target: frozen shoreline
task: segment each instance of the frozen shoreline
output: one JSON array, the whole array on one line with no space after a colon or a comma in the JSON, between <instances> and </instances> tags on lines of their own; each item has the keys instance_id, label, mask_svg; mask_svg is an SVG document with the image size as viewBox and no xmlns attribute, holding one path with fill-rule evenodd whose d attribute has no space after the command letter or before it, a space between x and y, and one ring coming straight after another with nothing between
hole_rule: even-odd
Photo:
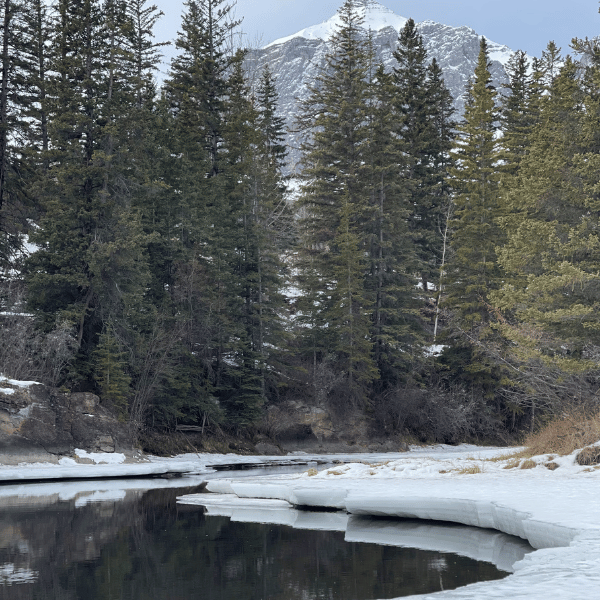
<instances>
[{"instance_id":1,"label":"frozen shoreline","mask_svg":"<svg viewBox=\"0 0 600 600\"><path fill-rule=\"evenodd\" d=\"M61 464L26 464L0 467L0 480L7 484L6 492L27 480L108 477L129 477L169 472L186 474L182 479L172 480L176 487L208 481L207 488L217 493L183 497L180 501L213 506L209 512L247 520L278 522L300 526L344 529L347 539L356 541L374 534L384 543L409 545L409 537L422 546L449 545L449 551L476 554L481 547L484 561L491 555L498 564L505 564L504 555L496 549L506 547L486 528L519 536L540 549L525 555L514 566L514 573L502 580L476 584L452 591L423 595L418 598L469 600L506 599L549 600L585 600L597 597L600 586L600 470L576 465L574 454L566 457L535 457L537 467L530 469L507 469L511 461L496 459L511 450L470 447L438 447L414 449L400 454L333 455L329 457L349 464L337 464L313 476L308 474L309 464L301 474L259 476L261 471L237 478L216 477L211 466L235 463L264 463L269 457L228 455L191 454L167 459L151 457L145 462L132 462L117 454L81 455L89 464L78 464L74 459L63 459ZM479 535L465 533L449 542L446 536L427 529L432 525L424 523L420 534L409 535L393 528L380 532L356 526L359 515L374 515L447 521L484 528ZM294 508L298 506L328 506L348 511L318 518ZM105 497L117 497L118 488L127 484L115 481L98 485L115 489ZM297 455L288 457L308 462L324 456ZM19 485L19 496L27 496L33 485ZM560 466L555 471L544 466L551 459ZM460 551L468 537L473 541Z\"/></svg>"},{"instance_id":2,"label":"frozen shoreline","mask_svg":"<svg viewBox=\"0 0 600 600\"><path fill-rule=\"evenodd\" d=\"M597 597L600 586L600 470L581 467L575 463L575 455L554 459L560 467L552 471L543 466L551 459L547 456L536 457L537 467L526 470L505 468L510 461L489 462L484 460L507 450L437 448L411 452L380 466L357 464L331 468L312 477L307 474L237 480L218 479L208 482L207 489L215 493L210 499L212 514L234 514L252 501L256 520L268 519L269 503L277 500L289 506L314 506L333 507L347 511L351 515L368 515L448 521L483 528L490 528L526 539L538 550L527 555L514 565L514 573L503 580L480 583L450 591L424 595L417 598L476 600L498 599L585 600ZM205 494L182 497L181 502L201 504L208 502ZM482 472L470 474L460 472L477 463Z\"/></svg>"}]
</instances>

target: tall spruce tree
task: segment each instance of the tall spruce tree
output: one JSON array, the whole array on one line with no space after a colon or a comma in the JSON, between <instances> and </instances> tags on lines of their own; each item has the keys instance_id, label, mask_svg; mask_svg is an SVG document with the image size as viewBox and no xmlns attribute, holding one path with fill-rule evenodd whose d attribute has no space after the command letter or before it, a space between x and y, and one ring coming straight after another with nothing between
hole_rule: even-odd
<instances>
[{"instance_id":1,"label":"tall spruce tree","mask_svg":"<svg viewBox=\"0 0 600 600\"><path fill-rule=\"evenodd\" d=\"M503 133L501 144L504 171L514 174L518 169L520 162L527 152L530 136L536 117L532 105L532 85L529 61L525 52L519 50L511 56L507 65L508 82L504 86L507 92L501 98L500 114L502 134Z\"/></svg>"},{"instance_id":2,"label":"tall spruce tree","mask_svg":"<svg viewBox=\"0 0 600 600\"><path fill-rule=\"evenodd\" d=\"M451 95L445 86L441 69L435 60L428 64L426 51L422 39L413 20L409 19L400 33L398 48L394 54L396 61L393 73L396 92L393 99L397 120L395 126L399 156L403 157L398 165L402 186L410 211L408 217L417 262L412 269L418 274L423 292L422 307L430 301L430 288L439 285L440 265L444 259L444 231L449 202L448 169L451 162L451 150L455 124L452 119L453 109Z\"/></svg>"},{"instance_id":3,"label":"tall spruce tree","mask_svg":"<svg viewBox=\"0 0 600 600\"><path fill-rule=\"evenodd\" d=\"M46 16L47 8L36 0L3 0L0 5L0 272L15 267L14 258L15 251L21 244L21 234L27 227L26 219L31 213L29 188L32 184L33 171L32 157L28 147L33 139L39 122L34 108L40 100L36 76L36 44L40 42L44 44L47 40L48 22L39 23L39 32L43 31L41 40L36 37L36 7L40 12L40 20Z\"/></svg>"},{"instance_id":4,"label":"tall spruce tree","mask_svg":"<svg viewBox=\"0 0 600 600\"><path fill-rule=\"evenodd\" d=\"M437 288L433 321L433 338L434 344L439 330L440 305L444 283L449 245L449 234L450 220L453 208L450 170L454 165L454 157L451 151L455 138L456 123L454 119L453 97L444 83L442 71L434 58L428 69L427 93L430 112L430 127L431 135L428 141L427 152L429 163L428 177L424 184L429 188L431 214L427 216L430 241L429 247L431 252L427 262L436 268L434 283Z\"/></svg>"},{"instance_id":5,"label":"tall spruce tree","mask_svg":"<svg viewBox=\"0 0 600 600\"><path fill-rule=\"evenodd\" d=\"M452 240L453 256L448 275L446 305L450 307L464 328L472 331L489 320L486 304L489 291L497 287L499 282L496 248L501 242L501 234L495 220L498 215L498 201L499 161L498 144L495 136L498 122L498 110L495 102L496 92L491 83L487 42L482 37L478 61L473 81L469 88L463 123L459 125L455 152L458 165L451 171L453 178L453 186L456 191L454 199L454 218L452 222Z\"/></svg>"},{"instance_id":6,"label":"tall spruce tree","mask_svg":"<svg viewBox=\"0 0 600 600\"><path fill-rule=\"evenodd\" d=\"M289 252L294 230L294 217L286 196L287 188L287 179L283 174L287 152L284 142L285 127L284 120L278 113L278 96L273 75L267 66L261 76L254 101L256 112L255 130L258 135L257 144L253 155L250 179L251 215L256 232L257 268L255 287L255 302L256 324L253 335L254 345L262 359L261 381L262 393L265 400L269 391L275 390L278 383L273 374L281 372L280 362L287 344L288 337L282 318L286 301L283 291L284 282L289 278L283 257Z\"/></svg>"},{"instance_id":7,"label":"tall spruce tree","mask_svg":"<svg viewBox=\"0 0 600 600\"><path fill-rule=\"evenodd\" d=\"M94 154L99 148L103 128L102 109L106 96L106 79L103 72L104 47L100 37L102 18L100 5L93 0L82 0L78 2L59 1L56 33L53 43L52 77L48 83L49 136L50 140L49 164L39 198L43 212L39 228L31 238L41 249L31 256L28 267L29 299L31 307L40 313L47 327L51 326L57 317L68 320L76 329L80 357L72 377L84 386L89 358L97 338L99 321L94 311L96 307L96 291L90 266L93 242L103 225L105 210L100 194L103 183L102 171L94 159Z\"/></svg>"},{"instance_id":8,"label":"tall spruce tree","mask_svg":"<svg viewBox=\"0 0 600 600\"><path fill-rule=\"evenodd\" d=\"M299 307L311 327L313 366L335 356L335 368L342 379L337 391L347 402L364 403L369 385L377 375L371 352L369 334L372 300L366 288L364 276L367 268L365 253L369 248L364 225L369 218L368 165L366 161L368 130L366 109L370 102L367 79L369 48L360 31L361 20L353 0L347 0L339 11L341 25L333 35L324 70L319 74L307 100L303 102L299 124L306 131L310 131L309 139L303 143L301 208L304 214L302 222L302 257L300 285L306 293Z\"/></svg>"},{"instance_id":9,"label":"tall spruce tree","mask_svg":"<svg viewBox=\"0 0 600 600\"><path fill-rule=\"evenodd\" d=\"M435 131L432 126L431 105L429 101L427 54L420 34L413 19L409 19L399 34L398 47L394 54L396 61L393 71L396 93L393 101L397 119L395 125L399 152L403 157L402 163L397 166L401 169L402 186L409 202L414 208L409 217L411 232L419 260L421 264L419 268L425 293L427 293L428 283L434 278L435 266L435 252L432 247L439 240L434 227L439 212L430 184L431 169L429 151Z\"/></svg>"},{"instance_id":10,"label":"tall spruce tree","mask_svg":"<svg viewBox=\"0 0 600 600\"><path fill-rule=\"evenodd\" d=\"M582 123L584 119L589 123L597 118L597 111L589 95L586 104L577 74L577 65L568 57L559 74L555 76L549 94L544 102L540 121L532 134L529 154L522 162L519 178L507 193L511 206L520 206L518 217L506 222L507 242L500 254L500 262L506 273L513 276L510 283L494 294L495 304L503 310L511 312L518 321L557 337L553 345L549 341L545 349L538 348L538 352L561 355L561 349L582 347L595 321L595 285L597 258L593 192L597 176L590 171L589 164L597 163L596 148L588 150L582 136ZM515 335L516 330L507 329L507 334Z\"/></svg>"},{"instance_id":11,"label":"tall spruce tree","mask_svg":"<svg viewBox=\"0 0 600 600\"><path fill-rule=\"evenodd\" d=\"M380 64L371 78L371 101L368 107L368 144L366 156L370 186L369 193L370 200L368 216L363 226L369 237L368 255L369 263L365 279L366 288L373 299L370 336L373 347L373 357L379 373L374 392L380 393L405 381L411 369L411 363L422 341L423 325L419 315L420 303L415 291L420 264L409 228L409 220L414 211L403 174L406 155L403 151L404 146L398 134L399 115L393 107L398 90L392 74L386 73Z\"/></svg>"},{"instance_id":12,"label":"tall spruce tree","mask_svg":"<svg viewBox=\"0 0 600 600\"><path fill-rule=\"evenodd\" d=\"M453 178L452 184L455 191L453 213L451 223L451 257L447 266L444 306L452 312L454 329L461 333L457 343L446 351L443 360L449 363L454 374L462 384L484 397L492 397L500 376L498 369L478 348L478 343L490 334L489 293L501 285L501 277L495 249L502 244L502 233L496 221L499 215L498 189L500 160L496 132L499 116L495 100L497 93L491 83L487 42L482 37L478 60L473 79L469 87L463 122L458 126L458 136L455 144L456 166L450 171Z\"/></svg>"}]
</instances>

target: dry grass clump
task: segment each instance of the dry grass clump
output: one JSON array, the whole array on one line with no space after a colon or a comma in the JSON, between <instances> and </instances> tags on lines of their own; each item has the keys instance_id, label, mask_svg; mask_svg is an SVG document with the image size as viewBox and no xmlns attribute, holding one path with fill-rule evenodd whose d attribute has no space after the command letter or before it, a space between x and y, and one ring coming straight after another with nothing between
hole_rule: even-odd
<instances>
[{"instance_id":1,"label":"dry grass clump","mask_svg":"<svg viewBox=\"0 0 600 600\"><path fill-rule=\"evenodd\" d=\"M520 465L520 469L531 469L536 467L538 463L530 459L526 459L528 460L524 460L522 464Z\"/></svg>"},{"instance_id":2,"label":"dry grass clump","mask_svg":"<svg viewBox=\"0 0 600 600\"><path fill-rule=\"evenodd\" d=\"M558 464L555 462L552 461L550 462L545 463L545 467L552 471L557 469L558 467L559 469L559 464Z\"/></svg>"},{"instance_id":3,"label":"dry grass clump","mask_svg":"<svg viewBox=\"0 0 600 600\"><path fill-rule=\"evenodd\" d=\"M576 450L591 445L600 440L600 413L592 414L574 411L561 416L550 422L537 432L527 437L525 441L526 450L520 453L523 457L528 457L546 454L555 454L562 456L570 454Z\"/></svg>"},{"instance_id":4,"label":"dry grass clump","mask_svg":"<svg viewBox=\"0 0 600 600\"><path fill-rule=\"evenodd\" d=\"M458 471L458 474L477 474L482 473L482 468L478 465L472 465L474 466L466 467Z\"/></svg>"},{"instance_id":5,"label":"dry grass clump","mask_svg":"<svg viewBox=\"0 0 600 600\"><path fill-rule=\"evenodd\" d=\"M513 459L502 468L507 469L511 469L518 468L520 465L521 460L519 459Z\"/></svg>"},{"instance_id":6,"label":"dry grass clump","mask_svg":"<svg viewBox=\"0 0 600 600\"><path fill-rule=\"evenodd\" d=\"M483 459L487 462L501 462L512 459L521 455L519 452L509 452L511 453L507 453L492 457ZM507 468L513 468L511 467L504 467Z\"/></svg>"},{"instance_id":7,"label":"dry grass clump","mask_svg":"<svg viewBox=\"0 0 600 600\"><path fill-rule=\"evenodd\" d=\"M589 446L584 448L577 454L576 458L576 462L580 465L585 466L596 465L600 463L600 446Z\"/></svg>"},{"instance_id":8,"label":"dry grass clump","mask_svg":"<svg viewBox=\"0 0 600 600\"><path fill-rule=\"evenodd\" d=\"M307 475L310 477L317 475L318 473L317 469L313 468L310 468L309 470L308 468Z\"/></svg>"}]
</instances>

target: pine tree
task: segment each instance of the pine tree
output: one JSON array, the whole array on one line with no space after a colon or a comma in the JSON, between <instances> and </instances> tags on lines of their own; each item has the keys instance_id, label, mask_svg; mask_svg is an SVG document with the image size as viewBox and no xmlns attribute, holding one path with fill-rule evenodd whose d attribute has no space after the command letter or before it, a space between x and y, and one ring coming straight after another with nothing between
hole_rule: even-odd
<instances>
[{"instance_id":1,"label":"pine tree","mask_svg":"<svg viewBox=\"0 0 600 600\"><path fill-rule=\"evenodd\" d=\"M24 139L25 143L27 160L31 170L37 171L34 182L44 177L44 173L48 166L49 135L48 110L48 87L52 40L54 34L56 15L43 0L32 0L26 3L26 8L23 12L23 26L26 42L26 66L24 76L26 83L25 104L23 108L23 114L27 119L29 125ZM35 196L35 191L30 191L31 196ZM36 184L32 183L34 190Z\"/></svg>"},{"instance_id":2,"label":"pine tree","mask_svg":"<svg viewBox=\"0 0 600 600\"><path fill-rule=\"evenodd\" d=\"M433 204L433 200L428 183L430 168L428 150L432 135L428 84L427 54L420 34L413 19L409 19L399 35L398 47L394 54L396 64L393 69L396 92L393 100L397 118L396 126L397 142L404 159L399 167L402 174L402 185L410 205L415 206L409 217L412 236L421 266L423 287L426 294L429 280L433 279L431 267L436 258L431 246L438 240L432 223L436 220L438 210Z\"/></svg>"},{"instance_id":3,"label":"pine tree","mask_svg":"<svg viewBox=\"0 0 600 600\"><path fill-rule=\"evenodd\" d=\"M318 76L307 100L303 104L299 125L313 134L302 145L303 185L300 204L305 215L302 224L302 284L307 287L304 301L298 306L315 331L313 350L313 365L333 355L343 379L343 392L348 402L364 403L367 388L377 375L367 340L372 302L365 287L364 276L367 268L365 253L369 248L363 225L369 218L368 166L365 161L367 149L368 130L366 108L369 103L369 90L366 80L370 49L359 33L361 21L353 1L347 0L340 10L341 25L332 38L332 46L324 71Z\"/></svg>"},{"instance_id":4,"label":"pine tree","mask_svg":"<svg viewBox=\"0 0 600 600\"><path fill-rule=\"evenodd\" d=\"M92 355L92 359L95 363L94 378L100 389L102 400L109 400L116 409L121 420L126 420L131 379L127 372L127 356L121 349L114 334L109 325L102 333L98 344Z\"/></svg>"},{"instance_id":5,"label":"pine tree","mask_svg":"<svg viewBox=\"0 0 600 600\"><path fill-rule=\"evenodd\" d=\"M529 153L522 162L519 178L507 194L511 206L520 206L518 217L506 221L507 242L499 256L502 267L513 279L493 296L496 305L530 327L556 336L555 347L550 341L542 352L562 354L557 346L564 348L583 345L594 320L594 282L598 262L593 193L597 176L588 167L596 162L597 147L587 154L582 136L582 119L592 123L598 113L589 97L587 107L577 76L577 65L568 57L559 74L555 76L542 109L540 121L532 134Z\"/></svg>"},{"instance_id":6,"label":"pine tree","mask_svg":"<svg viewBox=\"0 0 600 600\"><path fill-rule=\"evenodd\" d=\"M499 253L499 262L505 273L504 285L489 296L501 317L496 327L510 343L506 345L503 358L512 366L511 377L517 405L528 408L531 428L535 426L536 410L541 405L547 409L561 409L565 400L572 402L572 389L579 384L581 397L585 396L590 379L580 374L578 382L565 386L565 382L575 375L597 368L593 360L598 345L597 290L600 259L597 225L598 153L597 135L598 113L597 93L584 93L585 82L579 78L579 66L568 57L559 73L546 80L549 86L538 104L541 112L530 136L528 151L521 162L518 174L503 192L513 214L501 221L508 240Z\"/></svg>"},{"instance_id":7,"label":"pine tree","mask_svg":"<svg viewBox=\"0 0 600 600\"><path fill-rule=\"evenodd\" d=\"M449 268L446 306L450 307L466 331L472 331L488 321L487 299L489 291L496 288L500 282L495 249L501 242L501 235L495 220L498 215L498 205L499 155L495 136L498 119L498 112L495 103L496 92L491 85L487 42L482 37L478 62L465 109L464 121L458 128L459 135L456 144L457 166L451 171L456 192L454 200L454 218L452 222L452 239L453 257Z\"/></svg>"},{"instance_id":8,"label":"pine tree","mask_svg":"<svg viewBox=\"0 0 600 600\"><path fill-rule=\"evenodd\" d=\"M410 370L412 359L421 343L423 326L419 314L420 304L415 293L416 285L415 275L419 269L419 262L409 229L409 218L414 210L402 174L406 156L402 151L403 146L397 135L399 116L393 108L397 90L393 75L385 72L381 64L371 79L371 101L368 107L368 146L366 156L369 172L370 190L369 218L365 220L364 227L368 235L368 247L369 267L365 279L366 288L373 299L370 336L373 347L373 357L380 375L376 387L378 392L405 381Z\"/></svg>"},{"instance_id":9,"label":"pine tree","mask_svg":"<svg viewBox=\"0 0 600 600\"><path fill-rule=\"evenodd\" d=\"M458 381L481 399L492 398L501 376L499 367L480 350L479 344L491 335L490 324L489 294L500 286L502 276L497 261L496 248L503 243L501 231L497 223L499 212L498 188L500 160L496 132L499 115L495 102L496 92L491 83L487 43L483 37L474 78L469 87L463 122L458 126L458 136L455 144L456 166L450 170L455 193L452 218L450 222L452 251L448 263L443 306L450 310L452 318L451 328L458 336L456 342L446 350L442 358Z\"/></svg>"},{"instance_id":10,"label":"pine tree","mask_svg":"<svg viewBox=\"0 0 600 600\"><path fill-rule=\"evenodd\" d=\"M190 332L181 347L182 357L190 366L196 362L185 357L201 355L209 382L205 389L220 399L230 426L245 426L256 420L265 397L263 376L266 371L259 292L261 239L257 221L256 202L260 199L252 185L255 153L260 141L256 125L258 117L242 70L243 52L233 55L228 52L228 37L237 23L229 18L231 6L212 0L189 2L177 43L180 53L173 62L165 96L172 114L173 149L169 154L177 156L167 180L174 201L177 242L174 252L173 301L180 294L195 307L193 311L187 306L176 309L186 323L185 330ZM192 264L198 268L205 283L203 289L186 286Z\"/></svg>"},{"instance_id":11,"label":"pine tree","mask_svg":"<svg viewBox=\"0 0 600 600\"><path fill-rule=\"evenodd\" d=\"M251 191L252 218L255 224L257 241L257 262L256 301L255 306L257 325L254 335L254 345L260 354L263 367L261 374L261 384L265 400L268 389L273 389L280 383L273 379L273 373L281 373L280 361L287 346L288 335L282 317L287 303L282 290L287 277L287 270L283 258L289 252L295 226L292 211L286 197L287 179L283 174L287 153L284 143L285 121L278 113L278 97L273 76L267 66L263 72L257 89L255 101L256 117L255 130L259 136L252 160Z\"/></svg>"},{"instance_id":12,"label":"pine tree","mask_svg":"<svg viewBox=\"0 0 600 600\"><path fill-rule=\"evenodd\" d=\"M99 5L92 0L82 0L76 3L61 1L58 6L58 28L53 47L52 78L48 83L49 131L50 142L49 161L53 166L48 169L38 197L43 210L40 227L31 238L42 248L29 260L29 296L31 307L39 311L47 325L52 325L57 314L76 326L80 357L79 366L84 370L98 332L98 322L93 314L95 303L95 289L89 265L92 243L102 225L104 210L99 192L102 187L102 172L94 160L94 152L99 149L102 128L101 109L106 89L102 68L103 46L100 37L101 16Z\"/></svg>"},{"instance_id":13,"label":"pine tree","mask_svg":"<svg viewBox=\"0 0 600 600\"><path fill-rule=\"evenodd\" d=\"M48 22L39 23L40 31L44 30L41 40L36 38L36 28L39 24L35 22L36 6L40 13L40 19L45 18L47 8L36 0L3 0L0 4L1 45L0 50L0 269L14 268L14 251L21 245L21 234L27 227L26 219L31 213L31 200L28 189L32 184L33 172L28 146L35 135L38 124L35 108L40 99L36 93L39 82L36 78L36 42L46 43Z\"/></svg>"},{"instance_id":14,"label":"pine tree","mask_svg":"<svg viewBox=\"0 0 600 600\"><path fill-rule=\"evenodd\" d=\"M529 73L529 61L524 51L518 51L509 58L507 65L508 83L504 85L507 93L502 96L500 111L502 136L502 157L504 164L504 171L514 175L517 170L521 161L527 152L531 131L535 122L536 116L532 106L532 82Z\"/></svg>"},{"instance_id":15,"label":"pine tree","mask_svg":"<svg viewBox=\"0 0 600 600\"><path fill-rule=\"evenodd\" d=\"M428 69L428 90L427 94L430 111L430 127L431 135L427 149L429 161L429 173L425 183L429 189L431 214L425 217L429 224L430 245L431 253L429 260L436 268L437 272L434 281L437 288L433 329L433 342L435 343L439 328L440 304L444 288L449 239L449 226L453 208L450 170L454 165L454 158L451 151L455 138L455 128L453 98L444 82L442 71L434 58Z\"/></svg>"}]
</instances>

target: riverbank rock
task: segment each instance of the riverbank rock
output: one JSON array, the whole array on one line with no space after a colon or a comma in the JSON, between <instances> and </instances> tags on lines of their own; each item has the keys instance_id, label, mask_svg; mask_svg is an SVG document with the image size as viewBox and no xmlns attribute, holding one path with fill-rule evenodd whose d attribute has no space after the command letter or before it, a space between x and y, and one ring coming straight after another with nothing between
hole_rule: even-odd
<instances>
[{"instance_id":1,"label":"riverbank rock","mask_svg":"<svg viewBox=\"0 0 600 600\"><path fill-rule=\"evenodd\" d=\"M101 405L98 397L90 393L78 393L66 394L40 384L31 383L27 385L4 379L0 382L0 462L9 462L16 457L28 462L69 455L77 448L92 452L110 452L131 450L131 440L126 426L118 421L106 408Z\"/></svg>"},{"instance_id":2,"label":"riverbank rock","mask_svg":"<svg viewBox=\"0 0 600 600\"><path fill-rule=\"evenodd\" d=\"M268 409L268 421L271 425L271 435L285 452L330 453L396 452L408 450L408 445L400 439L375 437L371 434L368 419L359 411L347 411L344 416L334 415L324 406L313 406L297 401L289 401Z\"/></svg>"},{"instance_id":3,"label":"riverbank rock","mask_svg":"<svg viewBox=\"0 0 600 600\"><path fill-rule=\"evenodd\" d=\"M285 454L279 447L274 444L266 442L259 442L255 444L256 451L260 454L264 456L281 456Z\"/></svg>"}]
</instances>

